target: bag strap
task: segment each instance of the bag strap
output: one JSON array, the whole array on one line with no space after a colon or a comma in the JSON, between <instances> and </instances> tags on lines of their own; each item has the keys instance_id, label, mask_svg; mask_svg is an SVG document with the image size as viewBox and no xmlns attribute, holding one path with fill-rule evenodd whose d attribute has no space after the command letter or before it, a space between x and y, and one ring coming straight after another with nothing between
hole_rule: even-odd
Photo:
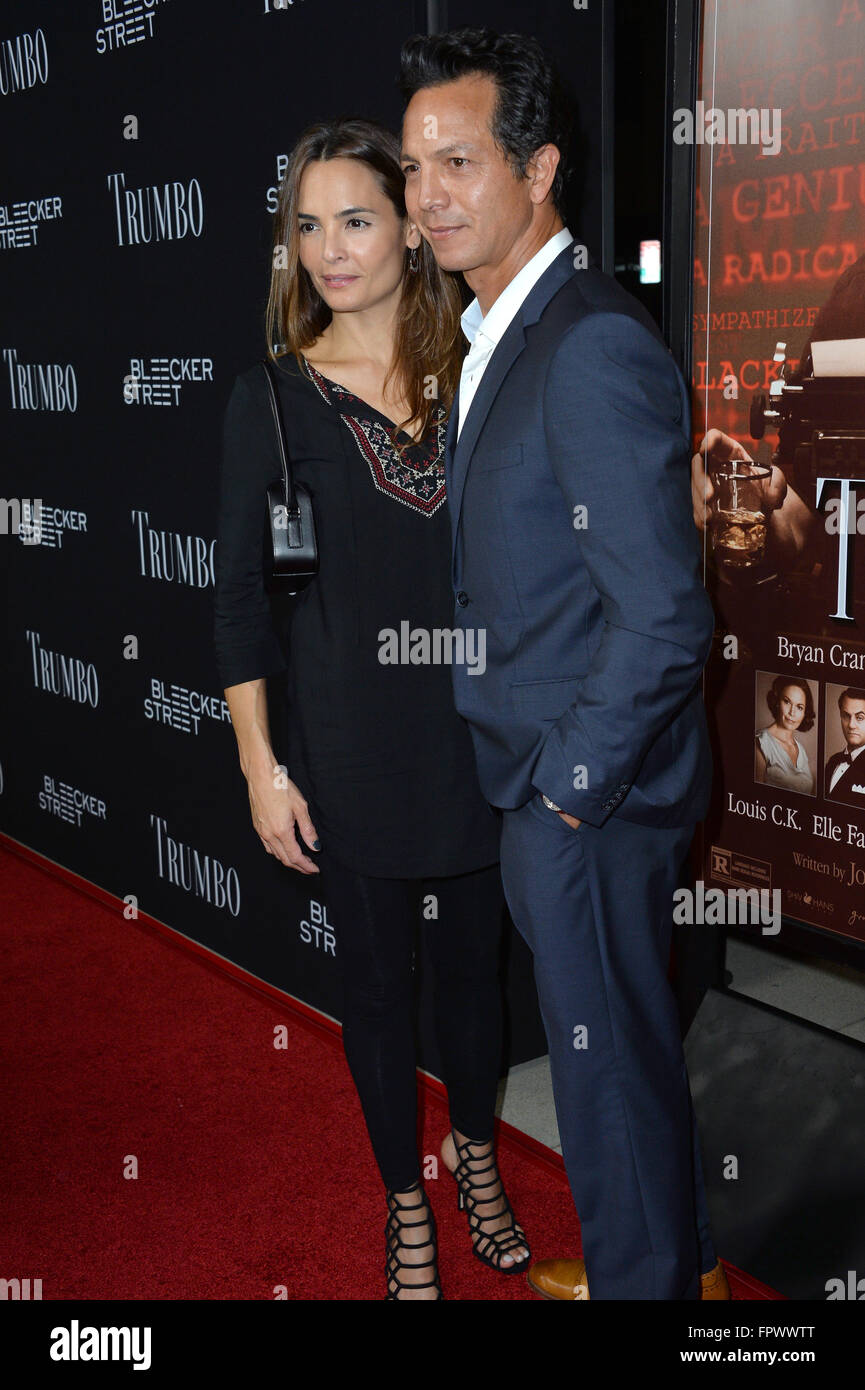
<instances>
[{"instance_id":1,"label":"bag strap","mask_svg":"<svg viewBox=\"0 0 865 1390\"><path fill-rule=\"evenodd\" d=\"M271 407L275 423L283 475L283 487L284 499L287 512L299 512L287 445L283 417L278 398L273 366L269 358L265 358L261 360L267 377Z\"/></svg>"}]
</instances>

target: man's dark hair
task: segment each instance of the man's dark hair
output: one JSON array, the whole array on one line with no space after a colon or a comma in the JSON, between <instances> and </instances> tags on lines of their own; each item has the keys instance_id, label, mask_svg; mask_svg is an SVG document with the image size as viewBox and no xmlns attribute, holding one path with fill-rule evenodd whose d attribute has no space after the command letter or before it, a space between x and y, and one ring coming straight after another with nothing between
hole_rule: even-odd
<instances>
[{"instance_id":1,"label":"man's dark hair","mask_svg":"<svg viewBox=\"0 0 865 1390\"><path fill-rule=\"evenodd\" d=\"M550 191L557 211L563 215L563 197L572 113L558 74L535 38L520 34L499 34L487 28L464 28L444 34L412 36L402 45L399 87L406 103L422 88L444 84L468 75L480 74L492 77L498 90L491 121L492 138L511 164L516 177L525 178L529 162L540 147L550 142L558 148L561 158Z\"/></svg>"},{"instance_id":2,"label":"man's dark hair","mask_svg":"<svg viewBox=\"0 0 865 1390\"><path fill-rule=\"evenodd\" d=\"M846 698L860 702L865 702L865 690L854 688L847 688L839 694L838 700L839 710L842 701Z\"/></svg>"}]
</instances>

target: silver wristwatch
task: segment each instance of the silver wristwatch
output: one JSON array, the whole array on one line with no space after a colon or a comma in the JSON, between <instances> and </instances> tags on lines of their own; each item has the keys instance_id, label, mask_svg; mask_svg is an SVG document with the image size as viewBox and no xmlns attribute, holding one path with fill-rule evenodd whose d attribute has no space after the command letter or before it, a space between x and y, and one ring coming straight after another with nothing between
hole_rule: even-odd
<instances>
[{"instance_id":1,"label":"silver wristwatch","mask_svg":"<svg viewBox=\"0 0 865 1390\"><path fill-rule=\"evenodd\" d=\"M544 794L542 794L542 798L545 805L552 810L556 812L561 812L562 808L558 806L549 798Z\"/></svg>"}]
</instances>

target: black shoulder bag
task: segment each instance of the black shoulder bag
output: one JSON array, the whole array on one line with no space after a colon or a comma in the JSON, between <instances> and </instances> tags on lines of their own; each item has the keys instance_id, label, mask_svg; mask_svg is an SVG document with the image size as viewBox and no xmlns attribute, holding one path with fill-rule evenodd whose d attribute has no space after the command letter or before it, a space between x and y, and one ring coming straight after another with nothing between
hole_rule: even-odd
<instances>
[{"instance_id":1,"label":"black shoulder bag","mask_svg":"<svg viewBox=\"0 0 865 1390\"><path fill-rule=\"evenodd\" d=\"M318 572L319 558L311 496L305 484L295 483L292 473L272 363L267 357L261 361L266 373L282 465L282 478L274 480L266 489L267 506L265 522L264 572L270 587L283 587L281 581L291 582L293 593L305 588Z\"/></svg>"}]
</instances>

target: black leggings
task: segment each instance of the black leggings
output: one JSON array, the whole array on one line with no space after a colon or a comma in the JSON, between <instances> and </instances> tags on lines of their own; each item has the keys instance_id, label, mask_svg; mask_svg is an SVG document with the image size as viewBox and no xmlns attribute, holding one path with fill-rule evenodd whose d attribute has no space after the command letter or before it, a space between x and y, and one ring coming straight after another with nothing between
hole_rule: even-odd
<instances>
[{"instance_id":1,"label":"black leggings","mask_svg":"<svg viewBox=\"0 0 865 1390\"><path fill-rule=\"evenodd\" d=\"M415 1049L413 956L418 922L433 966L436 1031L453 1128L470 1139L491 1140L502 1047L502 1010L499 965L504 903L499 864L455 877L420 879L369 878L321 856L322 884L331 911L344 990L343 1039L346 1056L359 1096L376 1160L386 1188L401 1193L421 1177L417 1140L417 1085Z\"/></svg>"}]
</instances>

